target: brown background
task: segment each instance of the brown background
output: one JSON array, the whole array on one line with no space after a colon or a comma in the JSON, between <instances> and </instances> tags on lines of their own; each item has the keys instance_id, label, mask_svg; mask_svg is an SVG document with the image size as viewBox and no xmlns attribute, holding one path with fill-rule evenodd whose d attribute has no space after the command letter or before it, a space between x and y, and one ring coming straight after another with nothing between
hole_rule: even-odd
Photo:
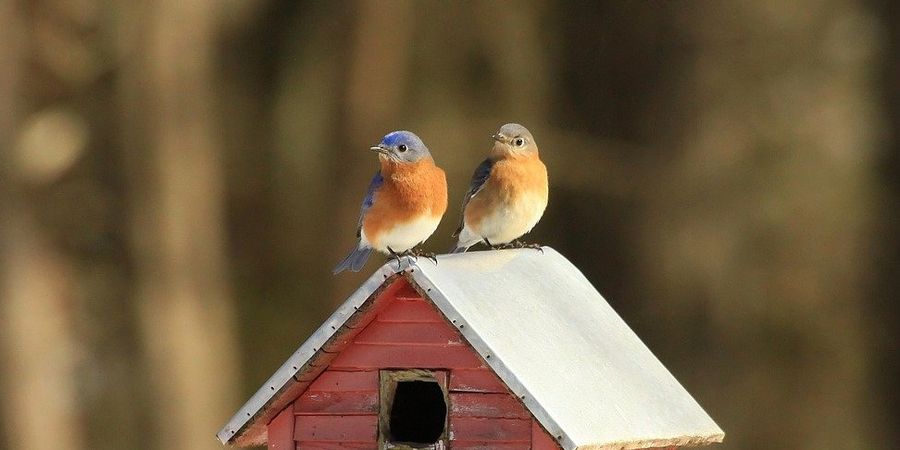
<instances>
[{"instance_id":1,"label":"brown background","mask_svg":"<svg viewBox=\"0 0 900 450\"><path fill-rule=\"evenodd\" d=\"M0 446L11 449L217 449L214 432L370 271L331 277L330 270L351 247L361 197L376 165L368 148L393 128L416 130L448 173L452 205L458 205L472 171L490 146L489 135L505 122L522 122L534 132L551 175L551 205L530 238L556 248L575 263L727 432L726 449L889 449L898 441L897 295L900 260L898 108L900 104L900 14L894 2L849 0L513 2L222 0L7 0L0 3L0 393ZM459 214L453 206L427 247L448 249Z\"/></svg>"}]
</instances>

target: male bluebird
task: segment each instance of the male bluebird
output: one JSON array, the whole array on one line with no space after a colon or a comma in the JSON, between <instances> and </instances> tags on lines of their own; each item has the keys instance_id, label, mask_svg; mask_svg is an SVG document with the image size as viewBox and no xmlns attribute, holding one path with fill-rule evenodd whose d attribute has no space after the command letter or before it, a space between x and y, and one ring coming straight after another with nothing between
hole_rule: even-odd
<instances>
[{"instance_id":1,"label":"male bluebird","mask_svg":"<svg viewBox=\"0 0 900 450\"><path fill-rule=\"evenodd\" d=\"M447 207L447 186L444 171L436 166L428 149L418 136L408 131L395 131L386 135L380 143L370 149L379 153L380 169L371 181L362 204L357 230L357 247L333 270L334 275L346 269L358 271L363 267L373 249L394 256L416 254L409 250L423 242L434 233Z\"/></svg>"},{"instance_id":2,"label":"male bluebird","mask_svg":"<svg viewBox=\"0 0 900 450\"><path fill-rule=\"evenodd\" d=\"M524 126L517 124L505 124L492 136L495 141L487 159L481 163L475 171L463 203L463 216L459 227L453 236L458 236L458 241L452 253L464 252L475 243L483 242L495 249L498 245L540 248L539 246L522 244L517 239L531 230L541 218L548 201L548 176L546 168L539 157L537 146L532 135Z\"/></svg>"}]
</instances>

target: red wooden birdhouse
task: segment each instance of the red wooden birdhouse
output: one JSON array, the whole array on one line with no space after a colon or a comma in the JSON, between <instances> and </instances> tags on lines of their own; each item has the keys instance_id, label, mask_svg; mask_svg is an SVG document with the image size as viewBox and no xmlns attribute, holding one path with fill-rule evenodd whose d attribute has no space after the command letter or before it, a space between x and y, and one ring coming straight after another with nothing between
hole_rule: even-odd
<instances>
[{"instance_id":1,"label":"red wooden birdhouse","mask_svg":"<svg viewBox=\"0 0 900 450\"><path fill-rule=\"evenodd\" d=\"M438 262L403 260L399 272L396 263L386 264L349 297L317 331L288 359L217 434L222 443L241 446L268 445L268 449L566 449L635 449L695 446L721 442L724 433L645 346L573 265L551 248L544 248L543 253L531 249L476 252L438 257Z\"/></svg>"}]
</instances>

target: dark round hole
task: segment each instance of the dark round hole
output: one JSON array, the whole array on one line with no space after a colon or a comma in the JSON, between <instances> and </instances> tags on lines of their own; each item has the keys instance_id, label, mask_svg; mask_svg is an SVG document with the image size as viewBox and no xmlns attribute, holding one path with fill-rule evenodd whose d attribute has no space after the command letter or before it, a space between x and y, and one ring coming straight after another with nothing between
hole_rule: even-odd
<instances>
[{"instance_id":1,"label":"dark round hole","mask_svg":"<svg viewBox=\"0 0 900 450\"><path fill-rule=\"evenodd\" d=\"M402 381L397 383L391 412L389 425L391 441L398 443L432 444L437 442L443 433L446 420L447 408L444 398L443 392L438 384L432 381Z\"/></svg>"}]
</instances>

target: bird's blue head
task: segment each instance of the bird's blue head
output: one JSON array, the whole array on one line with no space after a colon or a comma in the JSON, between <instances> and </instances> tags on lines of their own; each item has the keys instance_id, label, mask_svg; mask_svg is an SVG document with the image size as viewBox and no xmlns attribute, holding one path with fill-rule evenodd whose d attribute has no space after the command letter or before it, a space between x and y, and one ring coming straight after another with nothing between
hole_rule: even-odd
<instances>
[{"instance_id":1,"label":"bird's blue head","mask_svg":"<svg viewBox=\"0 0 900 450\"><path fill-rule=\"evenodd\" d=\"M379 153L381 158L387 158L394 161L410 163L415 162L427 157L431 157L430 152L421 139L415 134L409 131L404 131L394 131L386 135L378 145L370 149Z\"/></svg>"}]
</instances>

